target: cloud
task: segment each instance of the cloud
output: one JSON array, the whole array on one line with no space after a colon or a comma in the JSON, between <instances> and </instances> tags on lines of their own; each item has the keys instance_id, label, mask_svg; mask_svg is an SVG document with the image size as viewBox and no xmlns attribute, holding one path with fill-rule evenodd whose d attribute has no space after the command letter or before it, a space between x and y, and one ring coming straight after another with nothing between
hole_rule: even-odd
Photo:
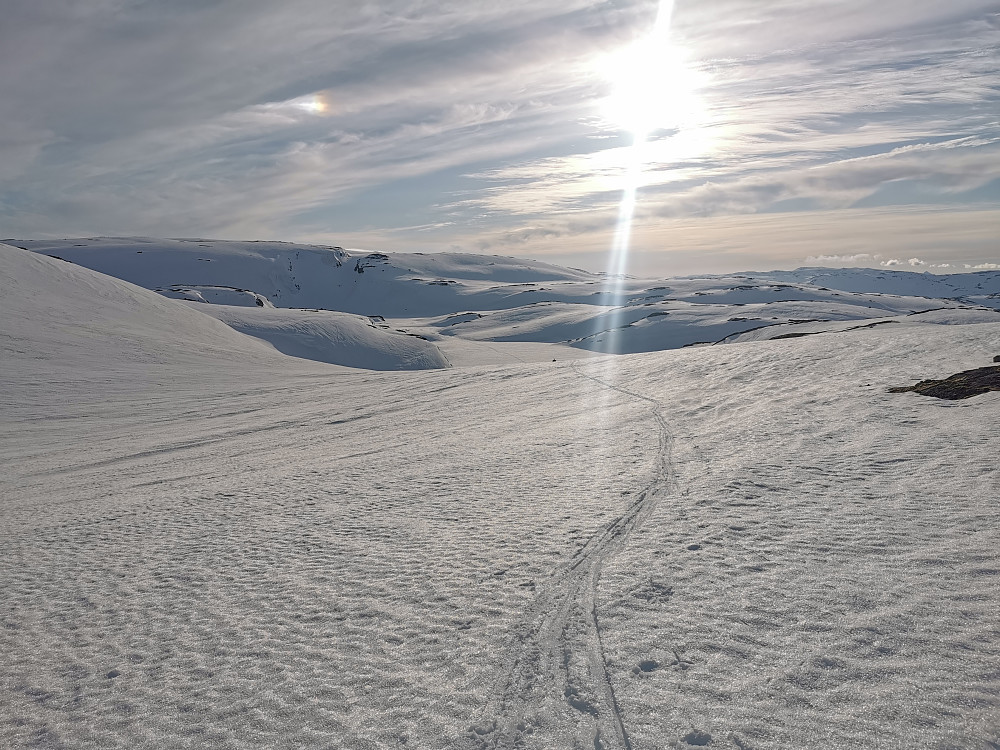
<instances>
[{"instance_id":1,"label":"cloud","mask_svg":"<svg viewBox=\"0 0 1000 750\"><path fill-rule=\"evenodd\" d=\"M823 264L856 264L869 262L878 260L882 257L878 254L862 253L857 253L846 255L826 255L810 256L805 259L806 264L812 264L816 263Z\"/></svg>"},{"instance_id":2,"label":"cloud","mask_svg":"<svg viewBox=\"0 0 1000 750\"><path fill-rule=\"evenodd\" d=\"M6 123L0 131L0 183L13 180L26 174L46 146L54 145L59 140L52 131L35 129L22 122Z\"/></svg>"},{"instance_id":3,"label":"cloud","mask_svg":"<svg viewBox=\"0 0 1000 750\"><path fill-rule=\"evenodd\" d=\"M651 162L643 179L642 209L659 216L711 215L760 212L782 201L809 199L816 208L848 207L888 186L906 181L920 186L931 202L935 194L959 194L984 186L1000 175L1000 139L963 137L939 142L910 144L870 155L817 162L816 157L767 157L750 161L694 157L672 163L657 157L664 152L655 142L647 151ZM541 212L584 210L616 201L629 176L627 171L628 147L619 147L586 154L549 159L474 175L498 183L470 201L492 211L531 215Z\"/></svg>"},{"instance_id":4,"label":"cloud","mask_svg":"<svg viewBox=\"0 0 1000 750\"><path fill-rule=\"evenodd\" d=\"M620 43L637 14L581 1L540 3L517 0L497 6L393 0L375 6L296 0L278 6L258 0L164 5L89 1L45 5L16 0L6 8L0 51L6 74L0 82L0 113L6 137L0 141L0 212L11 232L78 231L209 232L244 226L245 231L272 231L320 205L344 203L356 192L460 165L523 153L568 136L552 127L576 118L566 110L590 99L595 82L580 61L598 47ZM33 223L39 214L52 216L46 227ZM3 178L28 177L15 187Z\"/></svg>"},{"instance_id":5,"label":"cloud","mask_svg":"<svg viewBox=\"0 0 1000 750\"><path fill-rule=\"evenodd\" d=\"M711 3L677 3L674 13L675 31L681 39L702 51L708 57L724 61L768 58L778 54L802 55L806 50L867 46L870 41L891 40L893 49L906 48L938 36L939 30L960 26L976 29L990 24L997 7L989 0L958 0L944 4L933 0L886 0L877 4L861 0L757 0L751 3L744 0L718 0Z\"/></svg>"},{"instance_id":6,"label":"cloud","mask_svg":"<svg viewBox=\"0 0 1000 750\"><path fill-rule=\"evenodd\" d=\"M756 57L700 61L700 70L710 82L701 93L707 114L699 125L656 140L645 147L646 203L660 203L659 215L676 216L761 211L780 201L807 200L809 208L850 206L884 189L900 193L892 184L914 183L930 204L942 196L973 191L995 179L1000 159L994 127L986 113L1000 104L993 82L1000 28L962 14L983 7L972 3L944 12L921 3L913 20L921 30L915 36L825 43L812 48L779 49ZM629 158L622 146L605 142L602 149L534 160L481 172L476 176L494 183L477 195L479 205L490 211L530 214L532 209L573 211L607 198L606 192L620 187ZM919 25L920 18L952 22L939 29ZM801 14L805 16L817 9L806 3Z\"/></svg>"},{"instance_id":7,"label":"cloud","mask_svg":"<svg viewBox=\"0 0 1000 750\"><path fill-rule=\"evenodd\" d=\"M513 0L500 4L413 0L350 4L316 0L147 3L130 0L9 0L0 30L0 122L0 221L8 234L26 236L110 233L340 239L410 247L417 229L426 246L509 249L540 254L575 241L596 253L608 241L630 160L629 137L601 118L599 104L610 92L594 61L643 34L656 14L656 0ZM995 139L997 27L994 1L721 0L711 3L679 3L672 38L695 74L700 117L680 130L661 129L646 147L635 242L655 244L661 229L712 218L710 235L726 247L747 247L726 221L766 230L744 215L769 213L784 257L877 255L956 260L947 249L931 250L893 214L846 212L869 201L929 208L950 202L958 214L1000 174L1000 146ZM849 227L838 230L851 246L834 246L786 213L828 217L827 208L866 225L871 244ZM953 229L965 247L979 247L984 228L959 228L937 214L922 226ZM685 234L685 242L709 255L713 250ZM960 262L979 263L989 257L968 254ZM650 97L663 96L651 75ZM887 227L904 233L897 244Z\"/></svg>"},{"instance_id":8,"label":"cloud","mask_svg":"<svg viewBox=\"0 0 1000 750\"><path fill-rule=\"evenodd\" d=\"M912 257L905 261L894 258L881 262L880 265L889 267L900 266L907 264L912 267L948 268L951 264L930 264L926 261L919 258Z\"/></svg>"},{"instance_id":9,"label":"cloud","mask_svg":"<svg viewBox=\"0 0 1000 750\"><path fill-rule=\"evenodd\" d=\"M879 261L895 258L897 268L910 268L905 259L915 256L928 261L927 269L937 272L949 270L938 266L951 265L951 273L968 265L992 262L996 257L995 226L1000 225L1000 210L927 210L923 208L880 208L641 220L634 226L628 265L628 273L660 275L797 267L805 265L838 265L818 263L804 256L858 257L856 265L879 267ZM527 220L518 226L526 230L522 235L505 224L483 225L457 224L449 234L450 244L467 251L531 256L593 270L605 270L617 213L613 210L596 214L551 215ZM412 250L431 251L442 248L442 239L431 234L422 236L409 232L380 231L374 244L381 248L404 247ZM318 233L309 240L327 244L338 241L339 233ZM371 234L352 235L352 242L362 238Z\"/></svg>"}]
</instances>

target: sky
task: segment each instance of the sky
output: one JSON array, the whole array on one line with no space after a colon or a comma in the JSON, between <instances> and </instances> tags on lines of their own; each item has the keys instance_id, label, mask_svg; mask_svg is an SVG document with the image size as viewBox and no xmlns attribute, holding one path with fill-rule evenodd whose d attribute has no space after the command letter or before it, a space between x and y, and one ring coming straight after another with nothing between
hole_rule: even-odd
<instances>
[{"instance_id":1,"label":"sky","mask_svg":"<svg viewBox=\"0 0 1000 750\"><path fill-rule=\"evenodd\" d=\"M661 275L831 265L885 267L938 272L1000 267L1000 3L995 0L519 0L386 0L371 3L340 0L4 0L0 35L0 237L152 236L282 240L401 252L461 251L533 258L601 271L624 230L627 273Z\"/></svg>"}]
</instances>

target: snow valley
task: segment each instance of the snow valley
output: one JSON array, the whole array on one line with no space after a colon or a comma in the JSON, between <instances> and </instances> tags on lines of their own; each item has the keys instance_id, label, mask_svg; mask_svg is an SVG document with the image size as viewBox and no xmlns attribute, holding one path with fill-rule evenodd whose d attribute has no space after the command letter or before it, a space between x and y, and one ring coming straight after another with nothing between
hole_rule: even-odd
<instances>
[{"instance_id":1,"label":"snow valley","mask_svg":"<svg viewBox=\"0 0 1000 750\"><path fill-rule=\"evenodd\" d=\"M8 241L15 245L90 268L177 299L204 303L198 309L291 355L372 369L418 369L445 366L448 352L462 363L476 363L481 356L544 359L551 347L507 347L505 355L485 342L558 344L561 356L579 357L581 352L637 353L717 343L787 337L849 329L859 324L972 323L1000 321L1000 270L940 276L887 270L811 268L794 271L656 280L618 279L529 260L461 254L352 253L339 248L278 243L104 238L56 241Z\"/></svg>"},{"instance_id":2,"label":"snow valley","mask_svg":"<svg viewBox=\"0 0 1000 750\"><path fill-rule=\"evenodd\" d=\"M1000 351L1000 271L945 275L830 268L652 280L625 279L496 256L361 253L303 244L131 239L8 241L0 247L1 587L0 742L4 747L454 748L991 748L1000 744L1000 483L998 477L1000 390L952 400L888 389L994 366Z\"/></svg>"}]
</instances>

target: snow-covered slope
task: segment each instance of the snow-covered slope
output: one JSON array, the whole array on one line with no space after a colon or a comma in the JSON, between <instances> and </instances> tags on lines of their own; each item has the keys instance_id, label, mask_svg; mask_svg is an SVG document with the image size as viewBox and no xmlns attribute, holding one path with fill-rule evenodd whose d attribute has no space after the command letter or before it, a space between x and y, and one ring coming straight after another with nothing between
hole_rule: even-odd
<instances>
[{"instance_id":1,"label":"snow-covered slope","mask_svg":"<svg viewBox=\"0 0 1000 750\"><path fill-rule=\"evenodd\" d=\"M754 280L769 279L778 281L805 283L843 291L958 299L965 301L974 300L979 304L1000 307L1000 271L983 271L968 273L942 274L920 273L887 269L847 268L800 268L793 271L774 271L763 273L747 273L747 277Z\"/></svg>"},{"instance_id":2,"label":"snow-covered slope","mask_svg":"<svg viewBox=\"0 0 1000 750\"><path fill-rule=\"evenodd\" d=\"M104 362L122 362L149 369L166 363L247 362L260 358L273 362L277 357L270 347L184 305L127 282L69 263L0 244L0 298L5 369L20 359L14 354L31 351L30 360L39 360L39 367L82 367L98 371Z\"/></svg>"},{"instance_id":3,"label":"snow-covered slope","mask_svg":"<svg viewBox=\"0 0 1000 750\"><path fill-rule=\"evenodd\" d=\"M359 368L378 370L429 369L449 366L449 362L434 344L416 336L393 330L380 319L323 310L271 309L217 305L197 305L205 313L221 321L236 330L271 343L278 351L291 356Z\"/></svg>"},{"instance_id":4,"label":"snow-covered slope","mask_svg":"<svg viewBox=\"0 0 1000 750\"><path fill-rule=\"evenodd\" d=\"M140 238L100 238L51 241L10 241L17 246L48 255L53 255L149 288L177 295L203 288L229 288L254 292L278 307L320 308L364 315L403 316L444 314L464 307L463 297L475 296L477 307L507 307L511 294L528 294L543 281L594 281L594 275L537 262L494 256L350 253L340 248L273 242L238 242L207 240L167 240Z\"/></svg>"},{"instance_id":5,"label":"snow-covered slope","mask_svg":"<svg viewBox=\"0 0 1000 750\"><path fill-rule=\"evenodd\" d=\"M877 301L878 306L858 302L795 300L731 304L677 300L616 307L558 303L544 303L507 310L445 317L431 321L429 330L423 322L411 321L408 326L425 334L436 329L441 335L493 341L565 342L575 347L606 353L635 353L678 348L699 344L723 343L744 332L754 332L757 339L776 338L793 330L802 332L801 324L811 323L823 330L837 330L893 317L901 318L934 310L943 302L913 297L887 297ZM954 314L938 318L937 322L957 320L967 323L1000 321L1000 313L991 309L945 308ZM849 321L851 325L840 325L840 321Z\"/></svg>"},{"instance_id":6,"label":"snow-covered slope","mask_svg":"<svg viewBox=\"0 0 1000 750\"><path fill-rule=\"evenodd\" d=\"M607 748L988 748L1000 742L998 433L1000 392L953 403L886 389L985 365L1000 352L1000 323L920 323L867 327L839 333L566 362L388 373L343 369L286 356L199 313L209 305L177 303L71 265L11 250L3 252L0 370L0 746L7 748Z\"/></svg>"},{"instance_id":7,"label":"snow-covered slope","mask_svg":"<svg viewBox=\"0 0 1000 750\"><path fill-rule=\"evenodd\" d=\"M790 323L769 325L743 333L736 333L723 341L729 343L796 338L809 335L834 334L848 331L887 325L897 330L923 327L929 325L969 325L1000 322L1000 310L977 307L973 308L961 307L936 309L896 316L868 319L862 321L852 320L797 321Z\"/></svg>"},{"instance_id":8,"label":"snow-covered slope","mask_svg":"<svg viewBox=\"0 0 1000 750\"><path fill-rule=\"evenodd\" d=\"M658 280L618 279L532 261L490 256L451 254L360 253L337 248L270 242L231 242L211 240L157 240L137 238L97 238L83 240L13 241L36 252L57 256L179 298L233 305L291 308L316 308L386 318L391 326L433 340L449 339L562 345L552 356L566 358L565 346L593 352L634 353L730 341L744 333L747 339L780 337L786 330L755 333L767 326L785 327L818 321L873 321L946 307L1000 308L1000 271L946 276L866 269L814 269ZM315 351L308 339L298 350Z\"/></svg>"},{"instance_id":9,"label":"snow-covered slope","mask_svg":"<svg viewBox=\"0 0 1000 750\"><path fill-rule=\"evenodd\" d=\"M382 370L421 369L450 366L443 354L430 342L392 330L367 318L323 311L279 310L272 308L182 303L86 268L7 245L0 245L0 291L3 301L7 345L16 346L18 341L33 340L60 352L64 346L80 348L82 356L102 358L97 341L110 338L118 348L111 357L152 368L168 359L181 361L216 356L273 363L277 358L275 349L283 354L344 366Z\"/></svg>"}]
</instances>

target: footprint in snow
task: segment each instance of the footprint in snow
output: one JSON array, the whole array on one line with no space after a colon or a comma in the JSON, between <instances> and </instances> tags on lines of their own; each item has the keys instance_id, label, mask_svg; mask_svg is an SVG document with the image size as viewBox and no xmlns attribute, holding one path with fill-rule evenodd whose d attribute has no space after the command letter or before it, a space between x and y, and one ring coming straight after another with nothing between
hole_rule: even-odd
<instances>
[{"instance_id":1,"label":"footprint in snow","mask_svg":"<svg viewBox=\"0 0 1000 750\"><path fill-rule=\"evenodd\" d=\"M634 674L639 675L652 672L661 667L660 663L654 660L643 660L632 670Z\"/></svg>"},{"instance_id":2,"label":"footprint in snow","mask_svg":"<svg viewBox=\"0 0 1000 750\"><path fill-rule=\"evenodd\" d=\"M706 732L703 732L699 730L693 730L682 738L685 743L690 746L708 746L712 741L712 735Z\"/></svg>"}]
</instances>

